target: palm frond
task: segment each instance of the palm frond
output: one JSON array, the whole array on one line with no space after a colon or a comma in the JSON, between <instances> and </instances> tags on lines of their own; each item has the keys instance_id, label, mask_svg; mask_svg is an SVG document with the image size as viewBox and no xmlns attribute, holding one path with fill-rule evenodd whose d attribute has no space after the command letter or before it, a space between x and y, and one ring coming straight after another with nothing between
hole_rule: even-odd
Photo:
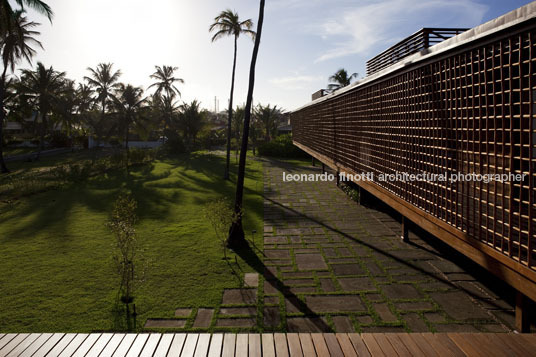
<instances>
[{"instance_id":1,"label":"palm frond","mask_svg":"<svg viewBox=\"0 0 536 357\"><path fill-rule=\"evenodd\" d=\"M22 7L24 10L24 6L27 6L48 17L49 21L52 21L54 14L50 6L44 2L40 0L15 0L18 5Z\"/></svg>"}]
</instances>

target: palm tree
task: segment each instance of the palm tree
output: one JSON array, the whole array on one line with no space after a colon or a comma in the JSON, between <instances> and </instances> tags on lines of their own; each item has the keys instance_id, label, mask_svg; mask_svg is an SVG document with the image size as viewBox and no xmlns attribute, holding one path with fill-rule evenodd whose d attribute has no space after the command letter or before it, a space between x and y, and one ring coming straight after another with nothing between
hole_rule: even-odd
<instances>
[{"instance_id":1,"label":"palm tree","mask_svg":"<svg viewBox=\"0 0 536 357\"><path fill-rule=\"evenodd\" d=\"M238 172L236 192L234 210L238 217L233 223L230 229L229 236L226 243L229 248L239 248L247 244L242 224L242 211L245 170L249 133L249 127L251 118L251 114L255 77L255 69L260 42L264 17L264 12L265 0L260 0L260 5L257 29L250 68L249 79L249 83L245 111L244 124Z\"/></svg>"},{"instance_id":2,"label":"palm tree","mask_svg":"<svg viewBox=\"0 0 536 357\"><path fill-rule=\"evenodd\" d=\"M77 115L83 115L91 109L94 102L93 95L93 89L88 85L83 83L79 83L76 92Z\"/></svg>"},{"instance_id":3,"label":"palm tree","mask_svg":"<svg viewBox=\"0 0 536 357\"><path fill-rule=\"evenodd\" d=\"M255 156L256 154L256 149L258 145L260 139L262 135L263 127L262 123L257 116L258 115L255 115L251 117L250 129L249 137L251 145L253 155Z\"/></svg>"},{"instance_id":4,"label":"palm tree","mask_svg":"<svg viewBox=\"0 0 536 357\"><path fill-rule=\"evenodd\" d=\"M104 120L106 116L106 112L107 104L113 102L113 93L119 86L118 81L121 74L120 70L113 72L113 63L99 63L95 69L89 67L87 68L90 72L90 76L85 76L84 78L97 94L96 100L101 103L101 116L99 122L96 124L100 126L104 124Z\"/></svg>"},{"instance_id":5,"label":"palm tree","mask_svg":"<svg viewBox=\"0 0 536 357\"><path fill-rule=\"evenodd\" d=\"M30 44L36 45L42 48L41 44L34 36L41 34L31 29L40 24L28 21L22 10L13 12L13 24L7 29L0 34L0 41L3 70L0 80L0 169L2 173L9 173L4 161L2 144L3 138L3 123L6 115L4 105L6 87L7 73L9 67L13 73L16 65L22 59L26 59L29 63L36 52Z\"/></svg>"},{"instance_id":6,"label":"palm tree","mask_svg":"<svg viewBox=\"0 0 536 357\"><path fill-rule=\"evenodd\" d=\"M181 111L179 115L179 127L182 129L184 137L189 144L195 146L196 139L198 134L201 130L205 124L206 118L206 112L200 109L200 102L196 100L193 100L190 105L186 103L181 106Z\"/></svg>"},{"instance_id":7,"label":"palm tree","mask_svg":"<svg viewBox=\"0 0 536 357\"><path fill-rule=\"evenodd\" d=\"M227 150L226 164L224 176L224 179L229 179L230 154L231 146L231 130L233 110L233 103L234 85L236 68L237 48L237 41L241 33L248 35L253 39L255 39L255 31L251 30L253 23L250 19L240 21L238 14L229 9L221 12L214 20L215 22L209 27L209 32L216 31L212 38L212 42L226 36L234 36L234 52L230 94L228 112Z\"/></svg>"},{"instance_id":8,"label":"palm tree","mask_svg":"<svg viewBox=\"0 0 536 357\"><path fill-rule=\"evenodd\" d=\"M266 141L271 141L276 134L279 121L281 117L281 110L277 106L271 107L269 104L265 106L259 104L255 110L255 115L257 119L261 122L264 128Z\"/></svg>"},{"instance_id":9,"label":"palm tree","mask_svg":"<svg viewBox=\"0 0 536 357\"><path fill-rule=\"evenodd\" d=\"M65 78L63 86L58 96L56 109L55 112L56 122L60 123L62 129L71 138L78 122L79 117L76 115L77 113L78 98L74 80L66 79Z\"/></svg>"},{"instance_id":10,"label":"palm tree","mask_svg":"<svg viewBox=\"0 0 536 357\"><path fill-rule=\"evenodd\" d=\"M162 67L158 66L155 66L156 71L149 77L157 81L151 85L147 88L156 87L156 91L155 93L159 95L163 92L168 96L173 97L177 94L181 97L181 94L177 87L174 84L175 82L183 84L184 80L180 78L175 77L174 73L179 67L175 67L163 65Z\"/></svg>"},{"instance_id":11,"label":"palm tree","mask_svg":"<svg viewBox=\"0 0 536 357\"><path fill-rule=\"evenodd\" d=\"M38 12L47 16L50 21L52 21L53 13L49 5L44 2L40 0L14 0L15 3L19 5L22 9L13 9L10 3L10 0L0 0L0 33L3 33L12 29L12 27L17 28L17 17L16 15L18 11L23 11L25 6L33 9Z\"/></svg>"},{"instance_id":12,"label":"palm tree","mask_svg":"<svg viewBox=\"0 0 536 357\"><path fill-rule=\"evenodd\" d=\"M173 95L163 95L155 93L151 96L150 105L157 118L155 118L162 127L162 132L166 135L165 133L167 128L171 127L180 109L178 104Z\"/></svg>"},{"instance_id":13,"label":"palm tree","mask_svg":"<svg viewBox=\"0 0 536 357\"><path fill-rule=\"evenodd\" d=\"M114 72L112 68L114 63L99 63L95 69L88 67L87 70L90 71L90 76L85 76L84 78L97 94L96 100L101 103L101 111L103 116L105 115L107 106L113 99L113 91L119 88L119 84L118 81L122 73L118 70Z\"/></svg>"},{"instance_id":14,"label":"palm tree","mask_svg":"<svg viewBox=\"0 0 536 357\"><path fill-rule=\"evenodd\" d=\"M129 133L132 125L139 125L141 120L139 113L146 100L143 96L143 89L139 87L135 87L130 84L127 85L119 84L116 97L114 97L114 102L117 113L120 117L121 127L124 131L125 144L125 148L127 152L127 164L128 162L129 140Z\"/></svg>"},{"instance_id":15,"label":"palm tree","mask_svg":"<svg viewBox=\"0 0 536 357\"><path fill-rule=\"evenodd\" d=\"M347 86L351 84L352 79L356 78L358 75L358 73L354 73L349 76L347 71L343 68L341 68L333 75L329 77L329 81L333 83L328 84L328 89L332 91L334 91Z\"/></svg>"},{"instance_id":16,"label":"palm tree","mask_svg":"<svg viewBox=\"0 0 536 357\"><path fill-rule=\"evenodd\" d=\"M65 76L65 72L59 72L54 70L52 66L47 68L39 61L35 70L24 69L22 72L19 90L28 101L32 103L37 112L36 118L41 118L40 137L40 144L37 159L44 147L44 139L48 126L48 116L54 107L58 102L58 97L64 87Z\"/></svg>"},{"instance_id":17,"label":"palm tree","mask_svg":"<svg viewBox=\"0 0 536 357\"><path fill-rule=\"evenodd\" d=\"M232 123L232 137L236 140L235 161L236 162L238 161L239 145L242 134L244 120L245 112L245 106L244 105L240 106L237 106L233 114Z\"/></svg>"}]
</instances>

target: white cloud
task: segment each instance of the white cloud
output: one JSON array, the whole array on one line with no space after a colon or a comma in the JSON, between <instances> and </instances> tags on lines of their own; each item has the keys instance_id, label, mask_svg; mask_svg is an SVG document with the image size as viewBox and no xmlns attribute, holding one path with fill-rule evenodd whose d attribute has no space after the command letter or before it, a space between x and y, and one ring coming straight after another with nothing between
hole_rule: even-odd
<instances>
[{"instance_id":1,"label":"white cloud","mask_svg":"<svg viewBox=\"0 0 536 357\"><path fill-rule=\"evenodd\" d=\"M390 45L403 38L422 27L470 27L480 24L488 7L473 0L389 0L380 2L368 3L367 5L342 9L336 9L337 15L334 15L316 27L315 31L328 43L333 43L332 47L315 60L318 62L359 53L367 54L373 47L381 44ZM408 28L409 33L400 33L400 29Z\"/></svg>"}]
</instances>

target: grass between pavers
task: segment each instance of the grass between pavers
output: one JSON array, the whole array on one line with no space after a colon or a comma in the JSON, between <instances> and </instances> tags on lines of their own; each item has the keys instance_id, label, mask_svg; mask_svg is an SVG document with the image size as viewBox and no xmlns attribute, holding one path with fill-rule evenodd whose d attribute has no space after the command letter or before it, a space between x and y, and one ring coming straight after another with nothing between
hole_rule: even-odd
<instances>
[{"instance_id":1,"label":"grass between pavers","mask_svg":"<svg viewBox=\"0 0 536 357\"><path fill-rule=\"evenodd\" d=\"M233 202L235 174L230 182L222 179L224 158L204 153L195 153L161 160L131 169L130 177L118 170L104 175L20 199L0 211L0 332L84 332L114 330L119 331L125 328L124 312L115 308L118 285L112 262L114 238L106 226L113 204L120 190L130 190L139 204L137 213L140 219L136 226L138 241L150 263L145 282L136 294L137 330L141 327L147 318L173 318L175 309L181 307L219 307L223 289L240 287L240 280L233 273L229 263L240 275L256 270L248 261L258 263L254 258L245 260L231 252L229 262L224 261L221 244L216 238L212 228L203 216L203 204L225 195ZM261 161L248 160L246 175L244 204L245 208L244 228L250 240L252 230L262 232L263 208L262 200L263 178ZM14 169L23 171L62 164L87 154L77 153L30 163L14 163ZM262 249L262 233L254 236L256 245ZM236 165L230 171L236 173Z\"/></svg>"}]
</instances>

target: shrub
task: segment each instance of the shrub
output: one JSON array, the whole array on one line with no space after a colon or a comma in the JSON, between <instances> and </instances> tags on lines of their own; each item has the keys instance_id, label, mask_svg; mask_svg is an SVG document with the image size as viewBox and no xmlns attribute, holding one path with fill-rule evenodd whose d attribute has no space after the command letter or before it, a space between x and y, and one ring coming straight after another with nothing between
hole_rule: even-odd
<instances>
[{"instance_id":1,"label":"shrub","mask_svg":"<svg viewBox=\"0 0 536 357\"><path fill-rule=\"evenodd\" d=\"M93 165L93 167L96 173L100 174L104 174L108 169L110 166L108 161L106 158L102 158L95 161L95 162Z\"/></svg>"},{"instance_id":2,"label":"shrub","mask_svg":"<svg viewBox=\"0 0 536 357\"><path fill-rule=\"evenodd\" d=\"M163 152L168 155L180 154L186 152L186 148L184 143L182 139L176 132L169 130L165 132L167 139L162 148Z\"/></svg>"},{"instance_id":3,"label":"shrub","mask_svg":"<svg viewBox=\"0 0 536 357\"><path fill-rule=\"evenodd\" d=\"M47 186L45 182L39 177L35 174L30 173L25 175L9 176L7 179L7 187L11 197L20 197L30 195L39 192L43 191Z\"/></svg>"},{"instance_id":4,"label":"shrub","mask_svg":"<svg viewBox=\"0 0 536 357\"><path fill-rule=\"evenodd\" d=\"M126 159L125 153L122 151L115 151L109 158L109 162L111 166L111 167L115 168L119 167L123 167Z\"/></svg>"},{"instance_id":5,"label":"shrub","mask_svg":"<svg viewBox=\"0 0 536 357\"><path fill-rule=\"evenodd\" d=\"M53 148L58 148L71 147L72 145L72 140L65 133L61 132L53 132L48 138L49 146Z\"/></svg>"},{"instance_id":6,"label":"shrub","mask_svg":"<svg viewBox=\"0 0 536 357\"><path fill-rule=\"evenodd\" d=\"M146 158L146 150L137 148L134 148L129 150L129 164L140 164L144 162Z\"/></svg>"},{"instance_id":7,"label":"shrub","mask_svg":"<svg viewBox=\"0 0 536 357\"><path fill-rule=\"evenodd\" d=\"M282 135L269 142L261 143L257 148L258 152L260 156L267 156L285 158L304 158L309 157L306 153L297 147L293 145L292 140L292 134L285 134L287 135Z\"/></svg>"},{"instance_id":8,"label":"shrub","mask_svg":"<svg viewBox=\"0 0 536 357\"><path fill-rule=\"evenodd\" d=\"M241 214L242 213L236 213L230 204L228 200L224 198L220 198L220 199L207 203L204 208L205 218L207 218L214 230L218 239L222 246L225 260L227 259L226 250L226 239L231 225L237 221Z\"/></svg>"},{"instance_id":9,"label":"shrub","mask_svg":"<svg viewBox=\"0 0 536 357\"><path fill-rule=\"evenodd\" d=\"M120 283L119 290L121 301L127 305L127 313L128 311L128 306L134 299L134 293L138 284L142 282L145 274L145 269L141 269L141 272L136 269L140 260L134 225L135 225L138 219L136 214L137 204L136 200L129 194L121 193L115 201L111 217L108 226L115 236L116 240L114 250L113 260Z\"/></svg>"},{"instance_id":10,"label":"shrub","mask_svg":"<svg viewBox=\"0 0 536 357\"><path fill-rule=\"evenodd\" d=\"M340 182L340 187L344 193L345 192L353 201L359 202L359 189L357 185L355 183L351 182Z\"/></svg>"},{"instance_id":11,"label":"shrub","mask_svg":"<svg viewBox=\"0 0 536 357\"><path fill-rule=\"evenodd\" d=\"M20 145L24 143L24 141L20 139L12 138L14 139L8 140L7 141L6 146L16 146Z\"/></svg>"}]
</instances>

